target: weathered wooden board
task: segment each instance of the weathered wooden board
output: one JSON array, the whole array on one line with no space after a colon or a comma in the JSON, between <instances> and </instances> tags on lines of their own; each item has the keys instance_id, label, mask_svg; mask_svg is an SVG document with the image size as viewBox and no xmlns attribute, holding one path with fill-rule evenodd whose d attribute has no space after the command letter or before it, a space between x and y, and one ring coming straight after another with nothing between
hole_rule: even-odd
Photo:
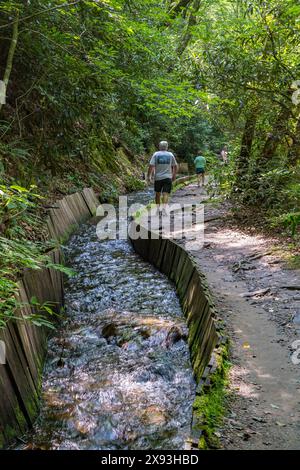
<instances>
[{"instance_id":1,"label":"weathered wooden board","mask_svg":"<svg viewBox=\"0 0 300 470\"><path fill-rule=\"evenodd\" d=\"M20 321L15 324L20 329L24 329L26 334L27 334L37 370L38 374L41 370L46 349L46 331L43 329L27 321ZM20 302L22 303L22 308L19 309L17 313L21 318L27 317L33 313L30 303L26 293L23 281L19 281L19 290L18 294Z\"/></svg>"},{"instance_id":2,"label":"weathered wooden board","mask_svg":"<svg viewBox=\"0 0 300 470\"><path fill-rule=\"evenodd\" d=\"M149 242L149 246L148 259L155 267L159 259L158 258L162 241L161 237L157 239L151 239Z\"/></svg>"},{"instance_id":3,"label":"weathered wooden board","mask_svg":"<svg viewBox=\"0 0 300 470\"><path fill-rule=\"evenodd\" d=\"M185 251L182 247L179 247L180 253L179 258L178 256L178 261L176 266L174 266L174 281L177 287L179 279L181 275L183 266L186 261L187 255Z\"/></svg>"},{"instance_id":4,"label":"weathered wooden board","mask_svg":"<svg viewBox=\"0 0 300 470\"><path fill-rule=\"evenodd\" d=\"M199 381L203 372L209 361L213 350L217 344L218 336L215 326L214 319L215 313L205 276L199 271L194 262L185 249L172 240L168 238L161 237L161 240L151 240L150 235L148 238L131 240L137 253L150 262L168 276L171 280L175 282L178 294L182 304L183 311L187 319L187 323L189 328L189 336L188 341L191 353L191 358L195 376L197 381Z\"/></svg>"},{"instance_id":5,"label":"weathered wooden board","mask_svg":"<svg viewBox=\"0 0 300 470\"><path fill-rule=\"evenodd\" d=\"M91 188L84 188L82 192L82 194L87 205L89 209L91 215L93 216L96 214L96 210L99 205L99 199Z\"/></svg>"},{"instance_id":6,"label":"weathered wooden board","mask_svg":"<svg viewBox=\"0 0 300 470\"><path fill-rule=\"evenodd\" d=\"M0 441L0 448L4 447L6 443L10 442L18 435L23 433L28 425L23 413L20 408L16 392L13 386L13 381L8 364L0 365ZM1 332L0 337L1 339Z\"/></svg>"},{"instance_id":7,"label":"weathered wooden board","mask_svg":"<svg viewBox=\"0 0 300 470\"><path fill-rule=\"evenodd\" d=\"M177 288L179 296L182 300L184 300L188 286L195 270L195 266L194 264L187 254L186 253L186 258L184 263L182 267L182 271L178 279L177 284Z\"/></svg>"},{"instance_id":8,"label":"weathered wooden board","mask_svg":"<svg viewBox=\"0 0 300 470\"><path fill-rule=\"evenodd\" d=\"M20 318L20 321L10 324L9 328L15 330L15 334L18 338L18 343L24 357L26 361L26 367L30 374L30 376L35 388L35 392L38 393L39 391L40 379L41 365L41 361L38 360L38 357L41 357L41 353L37 349L36 342L30 334L27 327L26 322ZM45 346L44 349L45 352Z\"/></svg>"},{"instance_id":9,"label":"weathered wooden board","mask_svg":"<svg viewBox=\"0 0 300 470\"><path fill-rule=\"evenodd\" d=\"M23 414L26 421L29 425L32 423L32 417L36 415L38 409L37 405L35 388L32 381L29 377L28 369L19 344L15 336L11 336L9 328L5 328L1 334L6 346L6 362L5 366L9 374L10 380L15 394L17 398L18 404L20 409Z\"/></svg>"},{"instance_id":10,"label":"weathered wooden board","mask_svg":"<svg viewBox=\"0 0 300 470\"><path fill-rule=\"evenodd\" d=\"M166 245L166 241L165 239L161 239L161 242L159 246L159 250L156 257L154 258L155 260L154 266L160 269L160 268L164 254L165 249Z\"/></svg>"},{"instance_id":11,"label":"weathered wooden board","mask_svg":"<svg viewBox=\"0 0 300 470\"><path fill-rule=\"evenodd\" d=\"M174 257L173 261L172 268L169 275L170 279L175 282L177 268L181 254L183 250L176 242L175 244L175 248Z\"/></svg>"},{"instance_id":12,"label":"weathered wooden board","mask_svg":"<svg viewBox=\"0 0 300 470\"><path fill-rule=\"evenodd\" d=\"M166 245L166 249L165 247L163 259L161 263L161 271L169 277L172 270L175 255L176 249L176 244L170 240Z\"/></svg>"},{"instance_id":13,"label":"weathered wooden board","mask_svg":"<svg viewBox=\"0 0 300 470\"><path fill-rule=\"evenodd\" d=\"M144 243L144 240L148 238L149 234L148 229L145 228L139 224L134 224L136 223L132 222L129 227L129 236L133 246L135 250L144 260L148 260L149 256L149 249L150 247L148 243ZM149 238L147 241L149 242Z\"/></svg>"}]
</instances>

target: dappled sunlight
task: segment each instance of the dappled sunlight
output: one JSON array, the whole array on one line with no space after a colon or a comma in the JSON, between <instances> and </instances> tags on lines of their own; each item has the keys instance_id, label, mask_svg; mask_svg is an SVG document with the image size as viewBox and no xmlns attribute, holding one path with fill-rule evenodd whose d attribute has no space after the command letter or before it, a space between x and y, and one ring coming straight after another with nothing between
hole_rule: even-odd
<instances>
[{"instance_id":1,"label":"dappled sunlight","mask_svg":"<svg viewBox=\"0 0 300 470\"><path fill-rule=\"evenodd\" d=\"M239 232L235 232L231 230L222 229L222 231L218 230L217 237L213 234L205 232L205 237L207 241L211 241L217 246L221 246L224 251L235 249L241 249L245 255L248 249L249 251L257 249L259 245L264 243L264 240L258 237L252 236L246 236Z\"/></svg>"},{"instance_id":2,"label":"dappled sunlight","mask_svg":"<svg viewBox=\"0 0 300 470\"><path fill-rule=\"evenodd\" d=\"M231 336L235 362L231 372L237 406L245 399L238 412L246 417L230 429L223 448L300 448L300 427L265 418L264 407L272 401L291 415L298 407L300 344L299 248L300 234L300 3L294 0L47 0L0 0L0 400L0 448L12 445L35 423L27 448L78 450L183 449L188 435L192 449L218 448L223 437L216 429L218 416L201 416L201 423L191 429L196 383L203 372L203 390L210 392L215 383L206 373L214 370L214 347L228 358L226 335ZM259 413L255 429L247 429L250 407ZM39 420L39 397L44 394ZM190 336L183 311L191 324Z\"/></svg>"},{"instance_id":3,"label":"dappled sunlight","mask_svg":"<svg viewBox=\"0 0 300 470\"><path fill-rule=\"evenodd\" d=\"M254 385L248 382L247 379L249 375L249 370L237 365L233 365L230 371L230 387L231 393L241 396L248 399L252 398L259 399L259 394L257 390Z\"/></svg>"}]
</instances>

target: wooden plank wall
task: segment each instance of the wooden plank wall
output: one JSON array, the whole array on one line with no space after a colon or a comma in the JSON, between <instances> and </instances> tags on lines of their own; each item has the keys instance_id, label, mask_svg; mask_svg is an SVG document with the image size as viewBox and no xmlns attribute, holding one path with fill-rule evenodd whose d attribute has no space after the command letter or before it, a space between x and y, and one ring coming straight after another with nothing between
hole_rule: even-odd
<instances>
[{"instance_id":1,"label":"wooden plank wall","mask_svg":"<svg viewBox=\"0 0 300 470\"><path fill-rule=\"evenodd\" d=\"M209 291L205 276L201 272L185 249L179 245L173 240L166 238L151 238L151 232L144 227L131 225L132 233L141 232L148 232L147 235L136 240L131 238L132 244L136 252L142 256L142 258L151 263L170 278L175 283L177 291L189 329L189 337L188 339L194 373L197 383L200 381L204 371L210 360L213 351L220 339L216 326L216 312Z\"/></svg>"},{"instance_id":2,"label":"wooden plank wall","mask_svg":"<svg viewBox=\"0 0 300 470\"><path fill-rule=\"evenodd\" d=\"M31 427L38 413L42 369L46 353L47 337L45 330L21 319L35 312L29 301L35 296L39 303L52 302L58 312L63 304L63 275L52 269L44 269L40 271L28 270L19 282L18 299L22 305L16 314L20 317L20 321L9 323L6 329L0 331L0 340L4 341L6 348L6 363L0 365L0 448L4 447ZM218 341L218 335L215 325L215 313L205 278L184 249L171 239L151 239L150 231L147 239L131 240L136 251L146 260L150 262L175 282L189 328L189 344L192 362L197 382L201 379L202 374L210 359L212 352ZM55 203L55 208L50 209L47 224L50 238L60 241L66 239L79 224L95 214L99 202L92 189L87 188L80 193L70 195ZM62 262L62 254L60 249L51 251L51 259L56 262Z\"/></svg>"},{"instance_id":3,"label":"wooden plank wall","mask_svg":"<svg viewBox=\"0 0 300 470\"><path fill-rule=\"evenodd\" d=\"M42 270L27 270L18 284L19 288L17 296L20 306L16 314L20 320L8 323L5 329L0 330L0 340L4 342L6 351L6 359L5 364L0 364L0 449L6 446L31 427L38 414L42 371L47 347L47 334L45 330L23 319L35 312L35 308L30 303L31 297L36 297L39 303L50 302L58 313L63 305L64 290L63 285L63 275L58 271L51 269ZM86 188L82 192L69 195L55 203L55 208L50 208L47 224L50 238L59 241L65 240L81 223L95 214L99 201L92 189ZM62 263L62 251L58 248L50 253L52 261L58 263Z\"/></svg>"}]
</instances>

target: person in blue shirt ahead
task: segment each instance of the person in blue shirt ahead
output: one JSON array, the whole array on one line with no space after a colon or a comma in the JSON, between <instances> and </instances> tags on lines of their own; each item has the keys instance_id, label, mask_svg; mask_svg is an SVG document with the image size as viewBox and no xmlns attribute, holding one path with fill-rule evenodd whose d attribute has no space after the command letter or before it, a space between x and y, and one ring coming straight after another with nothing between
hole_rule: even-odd
<instances>
[{"instance_id":1,"label":"person in blue shirt ahead","mask_svg":"<svg viewBox=\"0 0 300 470\"><path fill-rule=\"evenodd\" d=\"M194 162L195 167L198 181L198 187L200 187L200 183L202 179L202 186L204 186L205 178L206 160L203 156L201 150L199 150L198 154L199 155L195 157Z\"/></svg>"}]
</instances>

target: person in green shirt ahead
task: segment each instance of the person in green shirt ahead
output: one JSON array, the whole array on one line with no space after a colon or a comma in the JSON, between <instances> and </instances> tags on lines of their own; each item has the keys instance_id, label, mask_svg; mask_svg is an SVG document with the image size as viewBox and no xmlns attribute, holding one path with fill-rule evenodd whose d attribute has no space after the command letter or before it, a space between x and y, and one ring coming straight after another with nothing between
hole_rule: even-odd
<instances>
[{"instance_id":1,"label":"person in green shirt ahead","mask_svg":"<svg viewBox=\"0 0 300 470\"><path fill-rule=\"evenodd\" d=\"M202 155L202 154L201 150L200 150L197 157L195 157L194 162L195 167L198 180L198 187L200 187L200 183L202 179L202 186L204 186L205 176L206 160Z\"/></svg>"}]
</instances>

